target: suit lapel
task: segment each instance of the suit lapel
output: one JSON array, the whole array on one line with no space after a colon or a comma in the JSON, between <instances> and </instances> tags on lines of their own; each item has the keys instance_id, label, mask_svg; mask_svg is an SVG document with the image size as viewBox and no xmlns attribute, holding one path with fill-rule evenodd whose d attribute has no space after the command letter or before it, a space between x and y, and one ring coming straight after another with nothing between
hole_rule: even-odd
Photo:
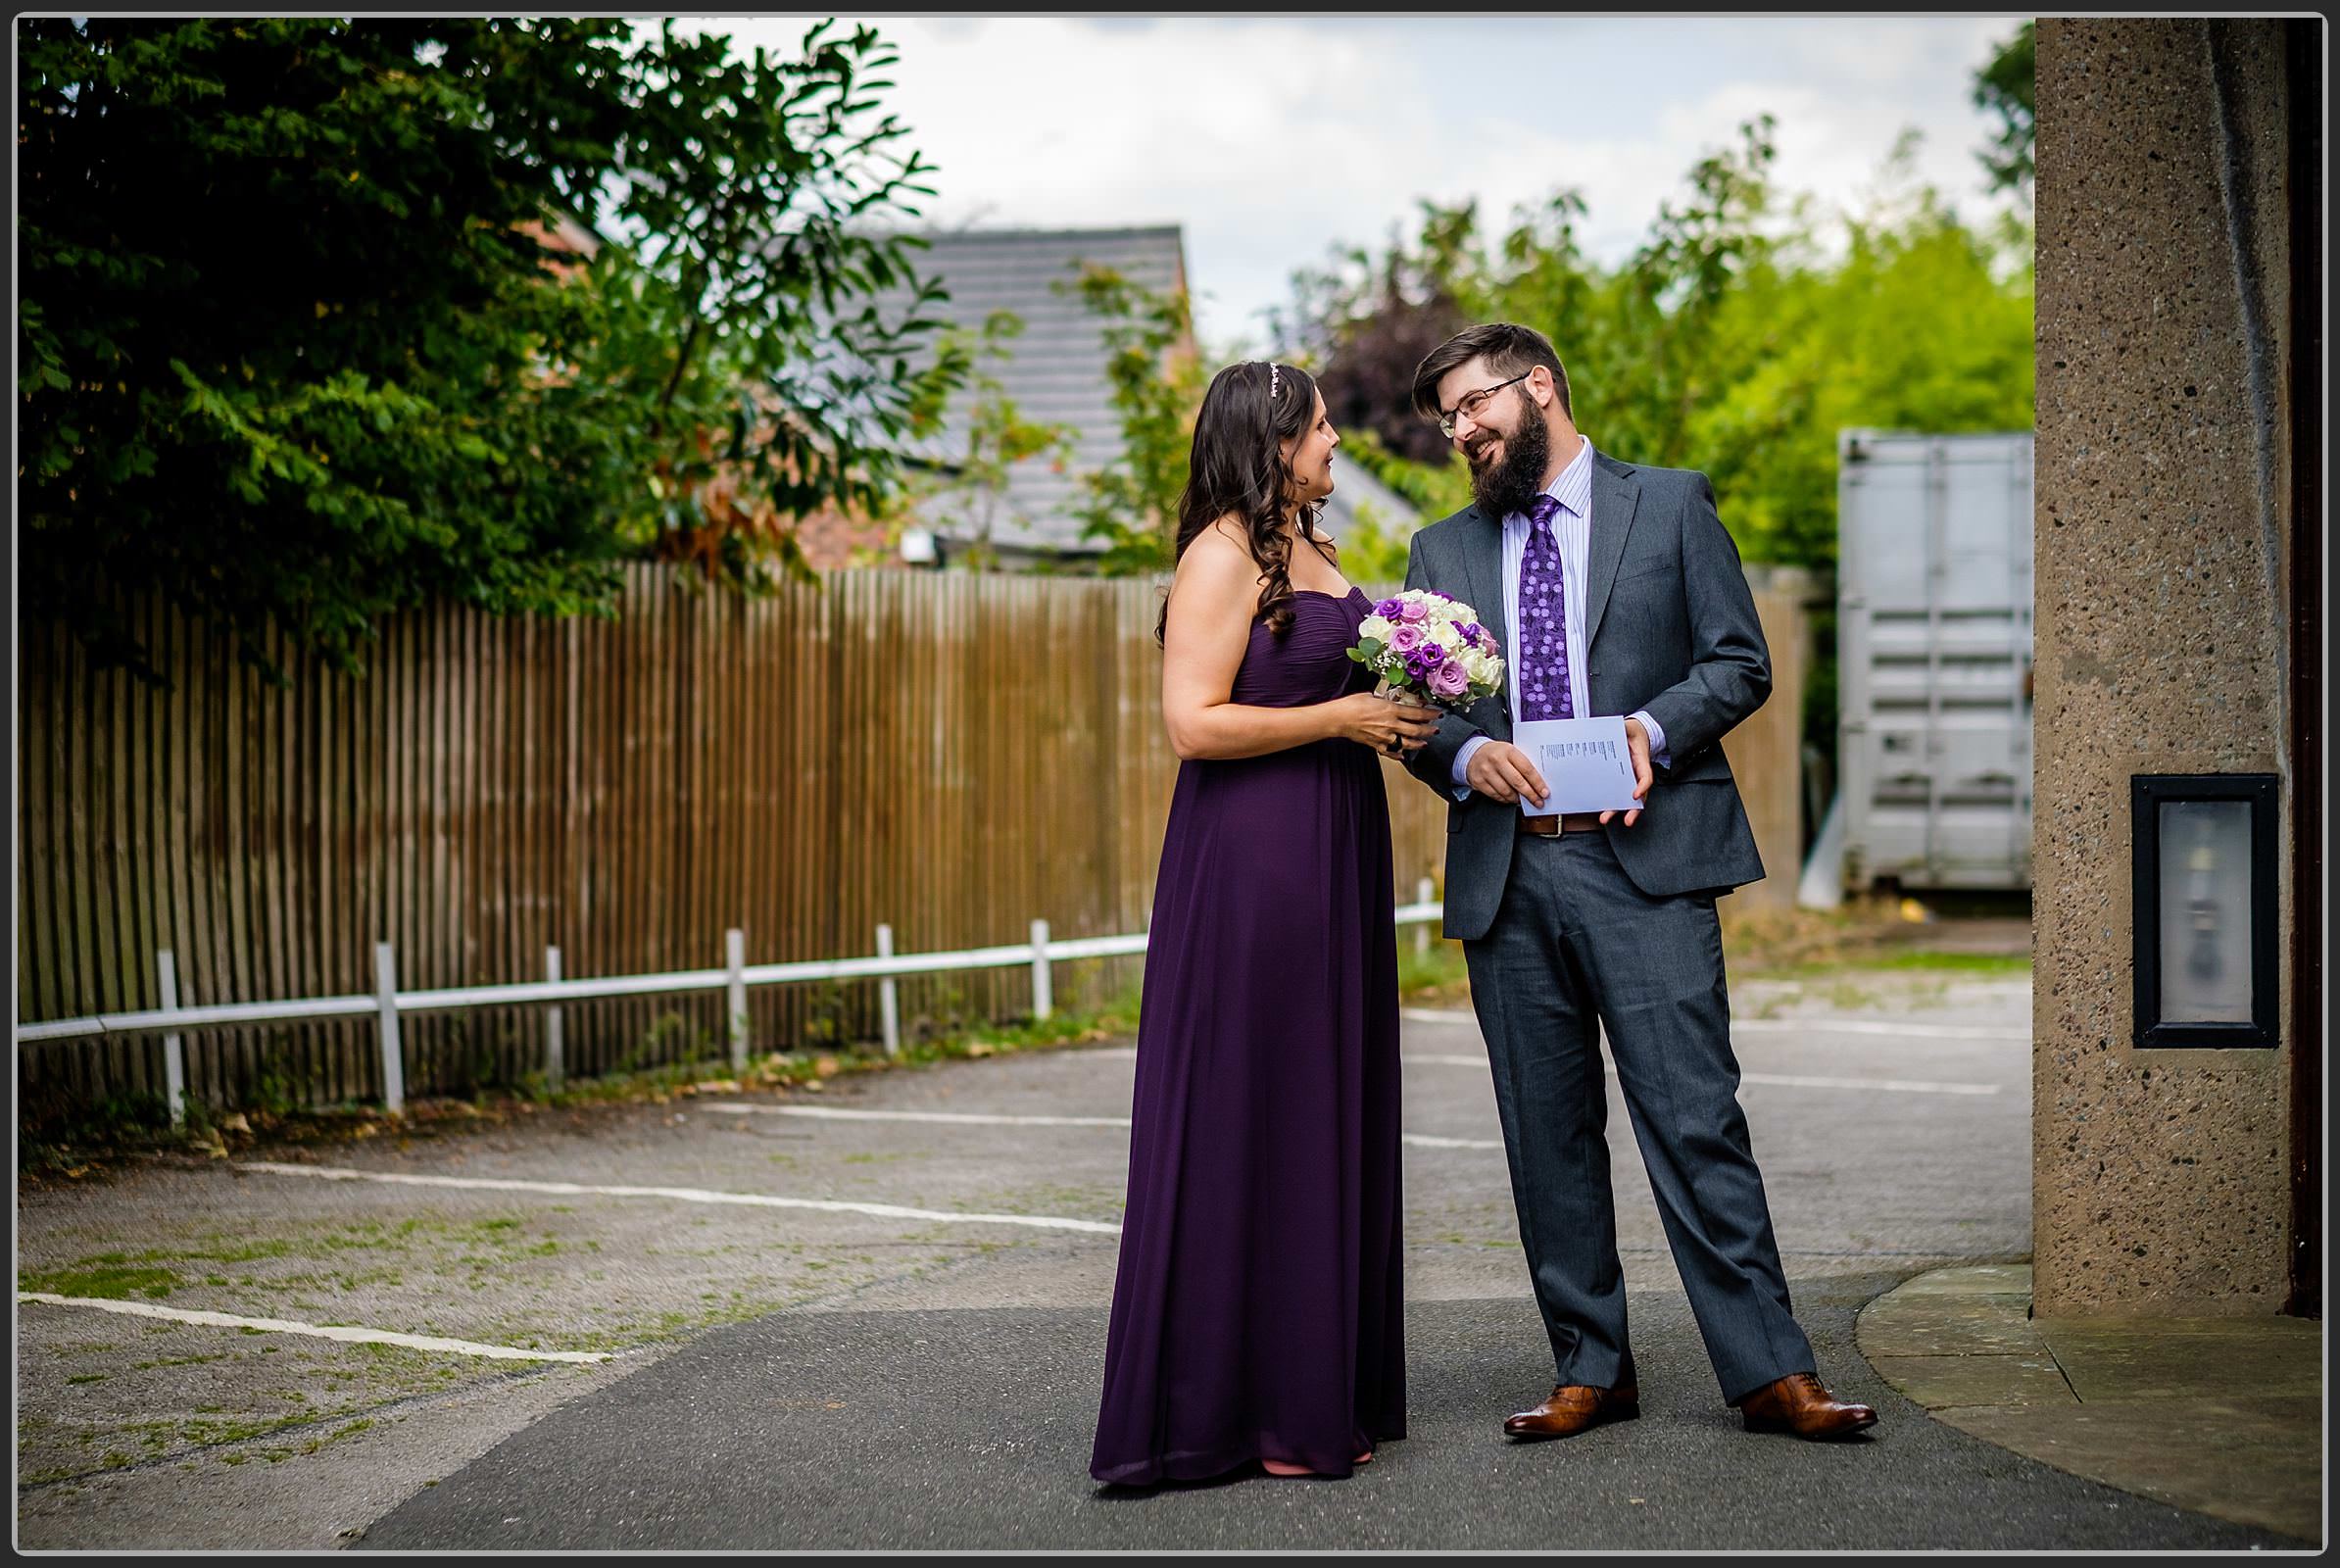
<instances>
[{"instance_id":1,"label":"suit lapel","mask_svg":"<svg viewBox=\"0 0 2340 1568\"><path fill-rule=\"evenodd\" d=\"M1588 654L1599 629L1605 607L1615 580L1640 491L1631 467L1596 453L1592 477L1592 499L1588 532L1585 647Z\"/></svg>"},{"instance_id":2,"label":"suit lapel","mask_svg":"<svg viewBox=\"0 0 2340 1568\"><path fill-rule=\"evenodd\" d=\"M1472 604L1482 623L1494 634L1498 647L1508 650L1509 638L1502 575L1502 533L1500 524L1474 507L1467 515L1468 530L1465 537L1466 570Z\"/></svg>"}]
</instances>

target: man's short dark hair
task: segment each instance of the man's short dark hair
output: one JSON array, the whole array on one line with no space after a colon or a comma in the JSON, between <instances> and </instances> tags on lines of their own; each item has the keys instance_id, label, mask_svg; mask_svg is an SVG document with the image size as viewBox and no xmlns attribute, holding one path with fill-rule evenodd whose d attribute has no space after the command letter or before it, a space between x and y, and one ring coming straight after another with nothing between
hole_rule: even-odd
<instances>
[{"instance_id":1,"label":"man's short dark hair","mask_svg":"<svg viewBox=\"0 0 2340 1568\"><path fill-rule=\"evenodd\" d=\"M1537 364L1549 368L1562 412L1573 419L1568 380L1560 360L1548 338L1531 327L1503 321L1473 326L1451 337L1422 360L1412 384L1412 407L1426 418L1437 418L1441 412L1438 402L1438 381L1456 368L1483 356L1498 380L1526 374Z\"/></svg>"}]
</instances>

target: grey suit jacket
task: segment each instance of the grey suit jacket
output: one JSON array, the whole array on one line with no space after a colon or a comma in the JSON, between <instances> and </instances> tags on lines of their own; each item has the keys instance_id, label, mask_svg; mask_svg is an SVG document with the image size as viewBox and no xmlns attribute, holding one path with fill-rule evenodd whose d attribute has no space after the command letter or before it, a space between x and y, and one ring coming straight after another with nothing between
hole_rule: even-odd
<instances>
[{"instance_id":1,"label":"grey suit jacket","mask_svg":"<svg viewBox=\"0 0 2340 1568\"><path fill-rule=\"evenodd\" d=\"M1726 891L1766 874L1720 739L1767 700L1772 682L1768 649L1734 544L1719 520L1711 485L1701 472L1629 466L1595 450L1587 564L1585 670L1572 672L1580 713L1623 714L1645 709L1664 730L1672 765L1657 769L1645 807L1632 828L1616 819L1602 829L1633 884L1651 896ZM1452 768L1458 750L1476 733L1508 741L1512 731L1507 693L1498 693L1459 714L1444 714L1435 737L1408 760L1408 768L1449 803L1443 933L1469 941L1486 936L1500 906L1517 838L1519 808L1475 793L1456 803ZM1514 676L1512 632L1506 623L1500 521L1473 506L1415 534L1405 583L1469 602L1506 656L1506 686Z\"/></svg>"}]
</instances>

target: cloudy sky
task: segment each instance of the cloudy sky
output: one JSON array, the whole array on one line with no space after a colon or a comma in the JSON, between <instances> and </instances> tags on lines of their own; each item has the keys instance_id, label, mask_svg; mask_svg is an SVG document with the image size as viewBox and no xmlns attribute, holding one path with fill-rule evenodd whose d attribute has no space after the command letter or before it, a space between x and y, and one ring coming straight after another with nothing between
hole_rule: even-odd
<instances>
[{"instance_id":1,"label":"cloudy sky","mask_svg":"<svg viewBox=\"0 0 2340 1568\"><path fill-rule=\"evenodd\" d=\"M1698 157L1735 142L1735 125L1765 110L1777 117L1778 182L1834 205L1859 205L1904 127L1922 132L1916 170L1974 218L1991 208L1974 155L1992 123L1970 100L1972 75L2021 18L898 17L866 18L901 53L887 99L936 172L924 219L939 227L1181 225L1205 348L1229 353L1265 346L1264 308L1289 301L1292 271L1321 263L1334 245L1382 246L1396 222L1412 233L1419 201L1477 198L1484 219L1575 185L1589 204L1582 234L1594 257L1611 262L1631 250ZM697 24L792 53L811 17L727 18Z\"/></svg>"}]
</instances>

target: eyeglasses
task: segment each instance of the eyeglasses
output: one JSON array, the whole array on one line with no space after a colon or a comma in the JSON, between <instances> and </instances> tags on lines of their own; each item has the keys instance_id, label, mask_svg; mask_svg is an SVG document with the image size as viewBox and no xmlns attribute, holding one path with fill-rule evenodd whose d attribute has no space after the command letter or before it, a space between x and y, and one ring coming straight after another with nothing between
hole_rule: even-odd
<instances>
[{"instance_id":1,"label":"eyeglasses","mask_svg":"<svg viewBox=\"0 0 2340 1568\"><path fill-rule=\"evenodd\" d=\"M1466 394L1458 402L1454 410L1438 416L1434 422L1444 439L1453 440L1457 418L1468 416L1476 421L1493 394L1532 375L1535 368L1502 383Z\"/></svg>"}]
</instances>

